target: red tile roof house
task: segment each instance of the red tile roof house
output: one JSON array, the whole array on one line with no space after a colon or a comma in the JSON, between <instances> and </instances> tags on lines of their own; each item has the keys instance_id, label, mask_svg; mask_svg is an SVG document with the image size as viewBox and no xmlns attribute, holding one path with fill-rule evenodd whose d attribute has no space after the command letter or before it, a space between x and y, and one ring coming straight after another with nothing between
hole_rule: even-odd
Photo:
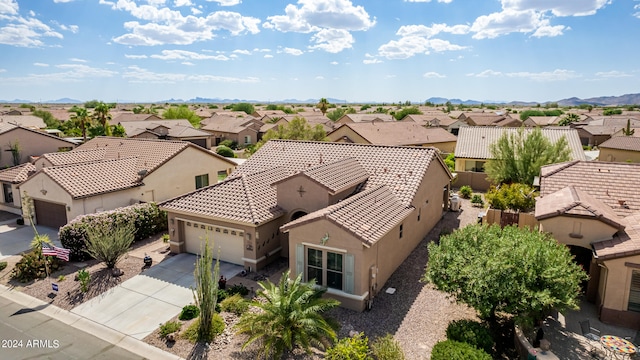
<instances>
[{"instance_id":1,"label":"red tile roof house","mask_svg":"<svg viewBox=\"0 0 640 360\"><path fill-rule=\"evenodd\" d=\"M559 242L570 246L577 260L591 276L586 290L587 300L596 303L600 319L604 322L636 329L640 329L640 187L640 164L600 162L574 161L565 163L550 165L542 168L540 180L540 195L536 203L535 215L540 224L541 231L549 233Z\"/></svg>"},{"instance_id":2,"label":"red tile roof house","mask_svg":"<svg viewBox=\"0 0 640 360\"><path fill-rule=\"evenodd\" d=\"M436 115L422 115L408 114L400 121L404 122L408 121L412 121L427 127L438 127L442 128L456 136L458 135L459 129L462 126L469 126L466 122L462 120L449 117L448 114L440 113Z\"/></svg>"},{"instance_id":3,"label":"red tile roof house","mask_svg":"<svg viewBox=\"0 0 640 360\"><path fill-rule=\"evenodd\" d=\"M389 277L441 218L447 207L451 174L434 148L277 140L271 140L242 164L225 181L161 203L160 207L168 212L172 251L198 253L206 233L220 251L220 260L242 265L251 270L259 269L283 256L288 257L292 275L303 274L305 281L315 278L319 284L328 288L328 295L340 299L342 306L360 311L370 305Z\"/></svg>"},{"instance_id":4,"label":"red tile roof house","mask_svg":"<svg viewBox=\"0 0 640 360\"><path fill-rule=\"evenodd\" d=\"M0 156L0 167L8 167L16 165L9 147L17 143L19 149L18 164L29 162L32 156L36 157L46 153L71 150L78 145L74 142L33 129L12 124L0 122L0 152L2 156Z\"/></svg>"},{"instance_id":5,"label":"red tile roof house","mask_svg":"<svg viewBox=\"0 0 640 360\"><path fill-rule=\"evenodd\" d=\"M56 227L62 226L77 216L125 206L140 202L159 202L216 182L219 172L229 173L235 168L236 164L212 152L187 142L143 139L96 137L71 152L45 154L35 161L36 172L19 186L20 193L26 192L34 200L35 216L38 224Z\"/></svg>"},{"instance_id":6,"label":"red tile roof house","mask_svg":"<svg viewBox=\"0 0 640 360\"><path fill-rule=\"evenodd\" d=\"M207 149L211 149L211 142L212 135L205 131L195 129L189 121L185 119L177 119L173 120L162 120L156 121L151 120L143 121L127 121L119 123L125 130L127 137L138 138L173 140L187 141Z\"/></svg>"},{"instance_id":7,"label":"red tile roof house","mask_svg":"<svg viewBox=\"0 0 640 360\"><path fill-rule=\"evenodd\" d=\"M258 119L243 112L239 112L246 116L224 115L215 115L208 119L201 121L201 130L205 131L213 135L214 142L213 146L217 146L222 140L231 140L236 142L240 146L244 146L257 143L260 129L264 124Z\"/></svg>"}]
</instances>

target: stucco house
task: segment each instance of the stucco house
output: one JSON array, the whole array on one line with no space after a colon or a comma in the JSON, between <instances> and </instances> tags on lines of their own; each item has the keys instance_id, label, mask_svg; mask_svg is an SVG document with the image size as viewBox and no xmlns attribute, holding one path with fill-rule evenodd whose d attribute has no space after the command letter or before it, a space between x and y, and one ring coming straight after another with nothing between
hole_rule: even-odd
<instances>
[{"instance_id":1,"label":"stucco house","mask_svg":"<svg viewBox=\"0 0 640 360\"><path fill-rule=\"evenodd\" d=\"M29 162L31 157L36 157L45 153L72 150L78 145L71 141L33 129L3 122L0 122L0 167L9 167L24 163ZM16 143L18 151L14 154L11 150L16 148Z\"/></svg>"},{"instance_id":2,"label":"stucco house","mask_svg":"<svg viewBox=\"0 0 640 360\"><path fill-rule=\"evenodd\" d=\"M439 127L444 129L454 135L457 135L461 126L469 126L465 121L458 119L449 117L447 114L441 113L436 114L438 115L429 115L421 114L423 115L410 114L406 115L401 121L403 122L408 121L412 121L427 127Z\"/></svg>"},{"instance_id":3,"label":"stucco house","mask_svg":"<svg viewBox=\"0 0 640 360\"><path fill-rule=\"evenodd\" d=\"M457 119L464 121L470 126L479 126L502 127L521 127L523 122L517 118L513 118L510 114L499 112L465 112L458 117Z\"/></svg>"},{"instance_id":4,"label":"stucco house","mask_svg":"<svg viewBox=\"0 0 640 360\"><path fill-rule=\"evenodd\" d=\"M244 146L258 143L258 135L263 124L260 120L245 114L245 116L225 115L215 115L201 123L201 130L205 131L212 134L213 141L212 145L217 146L221 141L226 140L234 141L240 146Z\"/></svg>"},{"instance_id":5,"label":"stucco house","mask_svg":"<svg viewBox=\"0 0 640 360\"><path fill-rule=\"evenodd\" d=\"M207 149L211 149L212 143L212 135L205 131L195 129L189 121L185 119L176 119L172 120L162 120L156 121L152 120L142 121L127 121L119 123L124 129L127 137L152 139L175 140L187 141Z\"/></svg>"},{"instance_id":6,"label":"stucco house","mask_svg":"<svg viewBox=\"0 0 640 360\"><path fill-rule=\"evenodd\" d=\"M616 136L618 137L613 137L599 145L599 161L618 162L632 162L636 163L640 162L640 137L628 136Z\"/></svg>"},{"instance_id":7,"label":"stucco house","mask_svg":"<svg viewBox=\"0 0 640 360\"><path fill-rule=\"evenodd\" d=\"M21 127L28 128L36 130L46 128L46 124L42 118L32 115L0 115L0 125L1 123L16 125Z\"/></svg>"},{"instance_id":8,"label":"stucco house","mask_svg":"<svg viewBox=\"0 0 640 360\"><path fill-rule=\"evenodd\" d=\"M2 192L0 200L0 211L4 211L22 216L21 203L21 199L19 191L19 185L35 172L35 166L29 162L6 169L0 170L0 183L2 187Z\"/></svg>"},{"instance_id":9,"label":"stucco house","mask_svg":"<svg viewBox=\"0 0 640 360\"><path fill-rule=\"evenodd\" d=\"M159 207L167 211L171 238L170 245L173 252L199 252L203 238L208 236L220 250L220 260L242 265L249 270L258 269L281 257L287 257L293 276L303 274L305 281L315 278L317 283L328 288L328 295L340 300L343 306L360 311L373 304L373 299L394 271L442 217L443 212L447 209L451 175L435 148L388 146L346 143L270 140L223 182L162 202Z\"/></svg>"},{"instance_id":10,"label":"stucco house","mask_svg":"<svg viewBox=\"0 0 640 360\"><path fill-rule=\"evenodd\" d=\"M450 153L454 151L457 138L456 136L439 127L432 127L428 128L414 122L406 121L400 122L377 122L347 123L342 125L327 135L328 140L335 142L340 142L370 144L400 146L413 146L434 147L445 153Z\"/></svg>"},{"instance_id":11,"label":"stucco house","mask_svg":"<svg viewBox=\"0 0 640 360\"><path fill-rule=\"evenodd\" d=\"M97 137L70 152L45 154L35 161L35 173L19 185L20 194L26 192L34 201L35 219L38 224L60 227L77 216L125 206L140 202L159 202L216 182L220 173L229 173L235 168L236 164L212 152L188 142L144 139Z\"/></svg>"},{"instance_id":12,"label":"stucco house","mask_svg":"<svg viewBox=\"0 0 640 360\"><path fill-rule=\"evenodd\" d=\"M379 113L356 113L354 114L345 114L338 119L335 123L338 124L352 123L371 122L375 121L390 122L395 122L396 120L392 115Z\"/></svg>"},{"instance_id":13,"label":"stucco house","mask_svg":"<svg viewBox=\"0 0 640 360\"><path fill-rule=\"evenodd\" d=\"M523 126L534 127L559 126L557 125L563 117L557 116L528 116L523 122Z\"/></svg>"},{"instance_id":14,"label":"stucco house","mask_svg":"<svg viewBox=\"0 0 640 360\"><path fill-rule=\"evenodd\" d=\"M640 164L603 162L574 161L542 167L540 183L540 196L536 202L535 217L539 221L541 230L551 234L559 242L569 246L577 261L590 274L590 279L585 288L587 300L595 303L598 309L600 320L607 323L633 328L640 329L640 234L639 230L640 218L640 192L638 188L640 181Z\"/></svg>"}]
</instances>

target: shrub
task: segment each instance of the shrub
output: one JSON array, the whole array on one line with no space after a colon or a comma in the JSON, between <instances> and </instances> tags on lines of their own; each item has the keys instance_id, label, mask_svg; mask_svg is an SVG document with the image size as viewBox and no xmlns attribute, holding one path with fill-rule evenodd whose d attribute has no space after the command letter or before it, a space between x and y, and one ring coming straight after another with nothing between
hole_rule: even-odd
<instances>
[{"instance_id":1,"label":"shrub","mask_svg":"<svg viewBox=\"0 0 640 360\"><path fill-rule=\"evenodd\" d=\"M431 360L492 360L491 356L483 350L475 348L468 344L451 340L447 340L436 343L431 352Z\"/></svg>"},{"instance_id":2,"label":"shrub","mask_svg":"<svg viewBox=\"0 0 640 360\"><path fill-rule=\"evenodd\" d=\"M182 337L188 340L192 343L196 342L198 337L198 333L199 323L200 319L198 318L183 332ZM212 315L212 333L213 337L220 334L224 331L225 327L225 323L223 319L218 313ZM213 340L213 338L212 338L208 340Z\"/></svg>"},{"instance_id":3,"label":"shrub","mask_svg":"<svg viewBox=\"0 0 640 360\"><path fill-rule=\"evenodd\" d=\"M174 333L178 331L181 327L181 323L176 321L168 321L165 323L160 325L160 336L163 338L172 333Z\"/></svg>"},{"instance_id":4,"label":"shrub","mask_svg":"<svg viewBox=\"0 0 640 360\"><path fill-rule=\"evenodd\" d=\"M481 195L477 194L474 194L471 199L471 203L475 205L482 206L484 205L484 202Z\"/></svg>"},{"instance_id":5,"label":"shrub","mask_svg":"<svg viewBox=\"0 0 640 360\"><path fill-rule=\"evenodd\" d=\"M77 278L80 283L81 291L83 292L87 292L88 290L88 285L90 281L90 273L85 269L80 269L77 274Z\"/></svg>"},{"instance_id":6,"label":"shrub","mask_svg":"<svg viewBox=\"0 0 640 360\"><path fill-rule=\"evenodd\" d=\"M449 153L444 160L445 163L451 172L453 172L455 169L455 154L453 153Z\"/></svg>"},{"instance_id":7,"label":"shrub","mask_svg":"<svg viewBox=\"0 0 640 360\"><path fill-rule=\"evenodd\" d=\"M239 316L246 312L249 307L249 302L245 301L243 297L239 294L235 294L227 298L220 302L220 307L222 311L230 312L235 314Z\"/></svg>"},{"instance_id":8,"label":"shrub","mask_svg":"<svg viewBox=\"0 0 640 360\"><path fill-rule=\"evenodd\" d=\"M506 210L506 209L521 211L525 212L535 208L535 198L536 196L535 189L528 185L517 183L511 184L503 184L498 187L492 186L486 194L485 197L493 209Z\"/></svg>"},{"instance_id":9,"label":"shrub","mask_svg":"<svg viewBox=\"0 0 640 360\"><path fill-rule=\"evenodd\" d=\"M231 149L236 150L238 145L237 142L232 140L227 139L222 141L219 144L219 146L225 146Z\"/></svg>"},{"instance_id":10,"label":"shrub","mask_svg":"<svg viewBox=\"0 0 640 360\"><path fill-rule=\"evenodd\" d=\"M371 347L372 353L377 360L404 360L405 356L403 351L398 342L394 339L392 335L388 334L378 338L371 343Z\"/></svg>"},{"instance_id":11,"label":"shrub","mask_svg":"<svg viewBox=\"0 0 640 360\"><path fill-rule=\"evenodd\" d=\"M59 232L59 238L63 246L70 250L70 259L73 261L80 261L90 258L86 251L86 241L88 238L88 233L87 229L98 227L103 224L116 224L133 222L135 227L134 238L134 242L146 238L159 232L167 229L167 223L166 212L160 210L156 203L144 203L116 209L99 213L78 216L66 225L61 228Z\"/></svg>"},{"instance_id":12,"label":"shrub","mask_svg":"<svg viewBox=\"0 0 640 360\"><path fill-rule=\"evenodd\" d=\"M192 305L187 305L183 307L181 312L179 316L179 319L184 321L193 319L199 315L199 308L195 305L190 304Z\"/></svg>"},{"instance_id":13,"label":"shrub","mask_svg":"<svg viewBox=\"0 0 640 360\"><path fill-rule=\"evenodd\" d=\"M331 360L360 360L371 359L368 343L368 338L359 333L352 337L342 338L332 347L327 350L326 355L326 359Z\"/></svg>"},{"instance_id":14,"label":"shrub","mask_svg":"<svg viewBox=\"0 0 640 360\"><path fill-rule=\"evenodd\" d=\"M231 296L237 294L239 294L244 297L245 296L249 294L249 289L245 286L242 284L235 284L226 290L227 296Z\"/></svg>"},{"instance_id":15,"label":"shrub","mask_svg":"<svg viewBox=\"0 0 640 360\"><path fill-rule=\"evenodd\" d=\"M40 249L36 249L25 254L22 258L15 266L11 273L11 277L16 280L23 283L38 279L45 278L47 274L45 265L45 261L50 272L54 272L63 266L62 265L58 258L53 256L43 256Z\"/></svg>"},{"instance_id":16,"label":"shrub","mask_svg":"<svg viewBox=\"0 0 640 360\"><path fill-rule=\"evenodd\" d=\"M170 239L170 235L168 234L163 234L162 237L163 243L169 243Z\"/></svg>"},{"instance_id":17,"label":"shrub","mask_svg":"<svg viewBox=\"0 0 640 360\"><path fill-rule=\"evenodd\" d=\"M221 156L229 158L234 158L235 156L235 154L231 148L224 146L218 146L216 150L216 153Z\"/></svg>"},{"instance_id":18,"label":"shrub","mask_svg":"<svg viewBox=\"0 0 640 360\"><path fill-rule=\"evenodd\" d=\"M471 198L473 191L471 187L467 185L463 185L459 190L461 197L467 199Z\"/></svg>"},{"instance_id":19,"label":"shrub","mask_svg":"<svg viewBox=\"0 0 640 360\"><path fill-rule=\"evenodd\" d=\"M466 319L450 322L446 331L447 339L460 342L466 343L480 349L482 349L488 353L492 353L493 344L493 340L489 329L479 322Z\"/></svg>"},{"instance_id":20,"label":"shrub","mask_svg":"<svg viewBox=\"0 0 640 360\"><path fill-rule=\"evenodd\" d=\"M4 270L7 266L9 264L5 261L1 261L0 264L0 271Z\"/></svg>"},{"instance_id":21,"label":"shrub","mask_svg":"<svg viewBox=\"0 0 640 360\"><path fill-rule=\"evenodd\" d=\"M226 290L218 289L218 295L217 297L219 303L228 297Z\"/></svg>"}]
</instances>

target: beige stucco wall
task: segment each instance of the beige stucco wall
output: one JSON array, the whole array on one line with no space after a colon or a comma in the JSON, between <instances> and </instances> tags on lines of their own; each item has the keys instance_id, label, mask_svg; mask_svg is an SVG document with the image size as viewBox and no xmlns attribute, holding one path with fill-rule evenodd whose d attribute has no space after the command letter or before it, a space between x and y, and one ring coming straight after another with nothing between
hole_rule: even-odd
<instances>
[{"instance_id":1,"label":"beige stucco wall","mask_svg":"<svg viewBox=\"0 0 640 360\"><path fill-rule=\"evenodd\" d=\"M593 242L611 239L618 229L610 225L597 220L565 216L557 216L551 218L540 220L540 230L549 233L559 242L568 245L573 245L591 249L591 243Z\"/></svg>"},{"instance_id":2,"label":"beige stucco wall","mask_svg":"<svg viewBox=\"0 0 640 360\"><path fill-rule=\"evenodd\" d=\"M600 148L600 151L598 160L608 162L631 162L636 163L640 162L640 152L636 151L629 151L616 149L604 148Z\"/></svg>"},{"instance_id":3,"label":"beige stucco wall","mask_svg":"<svg viewBox=\"0 0 640 360\"><path fill-rule=\"evenodd\" d=\"M455 160L455 170L456 172L467 171L471 171L468 169L466 169L466 162L469 161L478 162L482 162L486 163L487 159L480 159L464 158L460 158L456 157Z\"/></svg>"},{"instance_id":4,"label":"beige stucco wall","mask_svg":"<svg viewBox=\"0 0 640 360\"><path fill-rule=\"evenodd\" d=\"M627 325L629 316L638 320L638 313L628 311L629 292L631 283L632 270L637 270L640 265L640 255L629 257L625 257L602 262L607 271L602 271L602 276L607 276L601 284L600 295L602 302L603 314L608 322ZM640 326L636 321L634 328L639 328Z\"/></svg>"},{"instance_id":5,"label":"beige stucco wall","mask_svg":"<svg viewBox=\"0 0 640 360\"><path fill-rule=\"evenodd\" d=\"M8 184L11 186L13 198L13 203L4 203L4 187L0 185L0 211L5 211L11 213L20 215L22 214L21 207L21 201L20 190L17 184Z\"/></svg>"},{"instance_id":6,"label":"beige stucco wall","mask_svg":"<svg viewBox=\"0 0 640 360\"><path fill-rule=\"evenodd\" d=\"M9 167L14 165L12 155L9 149L9 144L14 144L17 140L20 150L20 163L28 162L30 156L40 156L45 153L58 152L59 148L75 148L74 144L55 137L37 133L17 127L16 129L0 134L0 167Z\"/></svg>"},{"instance_id":7,"label":"beige stucco wall","mask_svg":"<svg viewBox=\"0 0 640 360\"><path fill-rule=\"evenodd\" d=\"M284 209L288 214L287 221L297 211L303 211L307 213L323 208L329 205L329 195L326 188L302 175L298 175L289 178L277 184L277 204ZM299 192L302 188L303 192Z\"/></svg>"},{"instance_id":8,"label":"beige stucco wall","mask_svg":"<svg viewBox=\"0 0 640 360\"><path fill-rule=\"evenodd\" d=\"M453 153L455 149L456 145L456 141L450 141L452 142L448 142L428 143L422 144L423 147L433 147L439 149L441 152L446 153Z\"/></svg>"}]
</instances>

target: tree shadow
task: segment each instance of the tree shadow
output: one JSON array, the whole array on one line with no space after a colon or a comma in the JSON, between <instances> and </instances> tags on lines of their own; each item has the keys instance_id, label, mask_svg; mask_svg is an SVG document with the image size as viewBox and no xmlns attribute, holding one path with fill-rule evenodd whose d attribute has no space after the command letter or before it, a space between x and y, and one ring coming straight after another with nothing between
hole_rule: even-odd
<instances>
[{"instance_id":1,"label":"tree shadow","mask_svg":"<svg viewBox=\"0 0 640 360\"><path fill-rule=\"evenodd\" d=\"M205 343L201 343L199 342L194 345L194 346L189 353L186 358L188 360L199 360L206 359L208 358L209 350L209 345Z\"/></svg>"}]
</instances>

